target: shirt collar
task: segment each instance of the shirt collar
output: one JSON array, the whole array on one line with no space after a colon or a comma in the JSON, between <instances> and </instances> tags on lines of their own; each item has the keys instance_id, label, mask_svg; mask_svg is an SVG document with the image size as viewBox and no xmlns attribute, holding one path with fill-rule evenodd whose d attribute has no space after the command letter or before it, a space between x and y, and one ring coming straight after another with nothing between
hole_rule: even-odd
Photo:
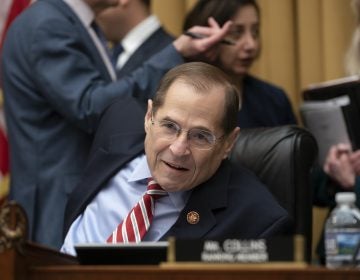
<instances>
[{"instance_id":1,"label":"shirt collar","mask_svg":"<svg viewBox=\"0 0 360 280\"><path fill-rule=\"evenodd\" d=\"M160 27L160 22L158 18L154 15L151 15L144 20L136 26L129 32L127 34L123 39L121 42L125 52L130 53L132 53Z\"/></svg>"},{"instance_id":2,"label":"shirt collar","mask_svg":"<svg viewBox=\"0 0 360 280\"><path fill-rule=\"evenodd\" d=\"M151 173L148 166L147 160L145 154L143 154L140 159L139 162L134 169L130 175L128 181L131 182L143 180L148 178L151 177Z\"/></svg>"},{"instance_id":3,"label":"shirt collar","mask_svg":"<svg viewBox=\"0 0 360 280\"><path fill-rule=\"evenodd\" d=\"M88 5L82 0L63 0L73 11L78 17L83 24L84 26L89 27L95 18L95 14L94 13Z\"/></svg>"},{"instance_id":4,"label":"shirt collar","mask_svg":"<svg viewBox=\"0 0 360 280\"><path fill-rule=\"evenodd\" d=\"M128 179L129 182L139 181L141 180L145 180L150 177L151 177L151 173L148 165L146 156L147 155L143 154L140 159L139 162L130 175ZM168 193L170 199L176 208L180 210L183 208L190 195L191 191L179 191L177 192L172 192ZM147 181L144 181L144 184L147 184Z\"/></svg>"}]
</instances>

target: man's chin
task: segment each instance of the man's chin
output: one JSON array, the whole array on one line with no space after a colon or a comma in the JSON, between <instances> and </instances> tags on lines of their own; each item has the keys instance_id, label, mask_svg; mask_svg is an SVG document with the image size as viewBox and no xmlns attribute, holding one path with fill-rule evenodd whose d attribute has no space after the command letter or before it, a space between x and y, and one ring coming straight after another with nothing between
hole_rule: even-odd
<instances>
[{"instance_id":1,"label":"man's chin","mask_svg":"<svg viewBox=\"0 0 360 280\"><path fill-rule=\"evenodd\" d=\"M187 190L191 187L186 184L185 185L184 181L178 182L180 181L173 182L175 181L164 180L162 184L160 183L159 183L164 190L168 192L174 192Z\"/></svg>"}]
</instances>

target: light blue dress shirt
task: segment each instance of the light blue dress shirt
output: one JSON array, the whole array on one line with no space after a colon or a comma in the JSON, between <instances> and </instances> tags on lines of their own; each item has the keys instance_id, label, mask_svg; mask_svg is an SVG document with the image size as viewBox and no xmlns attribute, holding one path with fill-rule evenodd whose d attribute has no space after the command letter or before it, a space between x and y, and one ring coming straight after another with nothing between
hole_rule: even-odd
<instances>
[{"instance_id":1,"label":"light blue dress shirt","mask_svg":"<svg viewBox=\"0 0 360 280\"><path fill-rule=\"evenodd\" d=\"M95 243L106 243L106 240L124 218L140 199L147 189L147 178L151 177L145 154L141 155L131 161L123 168L111 179L106 187L102 189L84 211L72 224L65 238L61 251L69 254L76 255L74 244ZM174 192L157 200L155 206L155 214L150 229L142 241L158 241L171 227L175 223L191 192Z\"/></svg>"}]
</instances>

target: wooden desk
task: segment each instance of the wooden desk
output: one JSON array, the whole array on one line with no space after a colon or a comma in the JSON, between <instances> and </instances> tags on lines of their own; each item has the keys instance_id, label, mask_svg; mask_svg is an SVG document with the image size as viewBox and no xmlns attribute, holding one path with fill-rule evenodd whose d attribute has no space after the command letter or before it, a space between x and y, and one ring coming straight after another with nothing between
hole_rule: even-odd
<instances>
[{"instance_id":1,"label":"wooden desk","mask_svg":"<svg viewBox=\"0 0 360 280\"><path fill-rule=\"evenodd\" d=\"M7 249L0 253L0 276L2 280L49 280L55 279L78 280L85 279L87 280L98 279L110 280L115 279L138 280L136 279L163 280L176 279L183 280L222 280L245 279L258 280L262 279L267 280L288 280L292 279L307 280L360 280L360 270L331 270L320 267L308 266L304 264L283 264L279 263L267 264L193 264L176 264L166 263L159 265L150 266L92 265L78 265L76 258L30 243L24 243L19 247Z\"/></svg>"},{"instance_id":2,"label":"wooden desk","mask_svg":"<svg viewBox=\"0 0 360 280\"><path fill-rule=\"evenodd\" d=\"M34 267L30 269L27 279L45 280L54 279L59 279L76 280L85 279L90 280L94 279L119 280L142 280L146 279L151 280L211 280L232 280L236 279L267 280L288 280L293 279L304 280L341 280L360 280L360 270L329 270L324 268L310 267L305 268L267 267L226 265L222 266L197 265L195 266L172 266L167 267L147 266L60 266Z\"/></svg>"},{"instance_id":3,"label":"wooden desk","mask_svg":"<svg viewBox=\"0 0 360 280\"><path fill-rule=\"evenodd\" d=\"M235 264L182 264L166 263L154 266L109 266L79 265L76 258L24 240L24 231L25 227L22 223L21 212L16 208L0 216L0 280L64 280L88 280L97 279L110 280L114 279L139 280L147 279L152 280L230 280L238 279L265 280L288 280L292 279L307 280L360 280L360 270L331 270L324 268L308 266L302 263L280 264L282 263L245 265ZM15 216L14 223L3 222L12 220L8 216Z\"/></svg>"}]
</instances>

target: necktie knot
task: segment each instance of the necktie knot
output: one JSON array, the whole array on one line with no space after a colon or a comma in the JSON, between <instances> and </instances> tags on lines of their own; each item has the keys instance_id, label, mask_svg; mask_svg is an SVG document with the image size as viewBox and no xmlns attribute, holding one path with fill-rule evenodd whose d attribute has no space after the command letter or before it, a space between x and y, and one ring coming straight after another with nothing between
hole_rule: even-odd
<instances>
[{"instance_id":1,"label":"necktie knot","mask_svg":"<svg viewBox=\"0 0 360 280\"><path fill-rule=\"evenodd\" d=\"M164 189L163 191L162 187L158 184L151 178L148 179L148 184L146 193L152 197L152 198L157 199L163 196L169 195L168 194Z\"/></svg>"}]
</instances>

